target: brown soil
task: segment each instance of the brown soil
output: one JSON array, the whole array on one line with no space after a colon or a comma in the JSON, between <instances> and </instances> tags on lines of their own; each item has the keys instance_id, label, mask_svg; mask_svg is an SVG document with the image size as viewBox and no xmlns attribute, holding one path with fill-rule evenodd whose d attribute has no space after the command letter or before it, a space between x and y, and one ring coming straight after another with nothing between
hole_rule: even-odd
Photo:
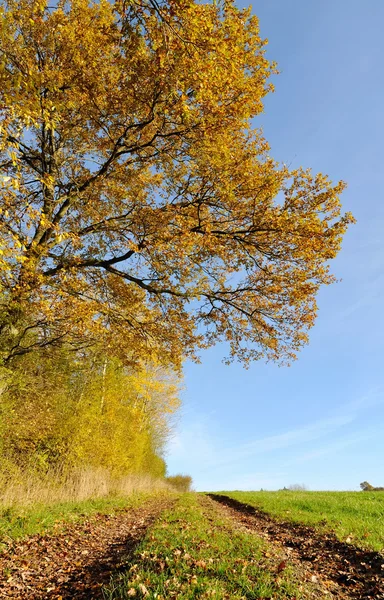
<instances>
[{"instance_id":1,"label":"brown soil","mask_svg":"<svg viewBox=\"0 0 384 600\"><path fill-rule=\"evenodd\" d=\"M20 600L65 600L70 599L92 600L102 598L102 586L109 582L111 574L121 571L131 559L134 549L143 537L146 531L161 511L170 506L170 500L161 499L138 508L122 511L113 516L105 515L97 515L81 523L68 525L64 530L47 535L36 535L19 542L12 542L0 556L0 598L16 598Z\"/></svg>"},{"instance_id":2,"label":"brown soil","mask_svg":"<svg viewBox=\"0 0 384 600\"><path fill-rule=\"evenodd\" d=\"M289 522L280 522L263 511L223 495L209 494L211 498L225 507L225 511L235 523L280 546L284 547L287 553L287 561L305 564L312 577L313 582L318 577L320 581L333 583L330 590L335 598L367 600L384 600L384 556L376 552L367 551L352 545L339 541L332 532L319 532L306 525Z\"/></svg>"}]
</instances>

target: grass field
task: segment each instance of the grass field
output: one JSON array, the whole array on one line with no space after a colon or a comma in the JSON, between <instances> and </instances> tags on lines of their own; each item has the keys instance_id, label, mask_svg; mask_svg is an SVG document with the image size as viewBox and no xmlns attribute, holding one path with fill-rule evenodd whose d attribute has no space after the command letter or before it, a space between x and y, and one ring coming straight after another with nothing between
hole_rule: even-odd
<instances>
[{"instance_id":1,"label":"grass field","mask_svg":"<svg viewBox=\"0 0 384 600\"><path fill-rule=\"evenodd\" d=\"M241 502L254 506L276 517L286 520L303 523L334 531L340 540L350 542L356 545L378 551L384 551L384 492L310 492L296 491L262 492L244 492L236 491L222 493Z\"/></svg>"},{"instance_id":2,"label":"grass field","mask_svg":"<svg viewBox=\"0 0 384 600\"><path fill-rule=\"evenodd\" d=\"M104 592L105 600L123 600L133 597L162 600L166 598L190 599L194 598L229 599L273 598L277 600L313 597L309 582L303 584L291 566L279 571L280 559L276 551L271 552L268 544L256 536L233 528L230 522L219 515L211 502L194 494L187 494L180 498L175 508L164 513L137 549L131 566L126 573L115 578Z\"/></svg>"}]
</instances>

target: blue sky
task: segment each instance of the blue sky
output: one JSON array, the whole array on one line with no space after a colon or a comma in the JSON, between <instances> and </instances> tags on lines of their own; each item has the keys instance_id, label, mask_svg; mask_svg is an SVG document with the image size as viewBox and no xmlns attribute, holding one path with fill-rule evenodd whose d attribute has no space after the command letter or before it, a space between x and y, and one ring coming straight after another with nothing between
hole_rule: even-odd
<instances>
[{"instance_id":1,"label":"blue sky","mask_svg":"<svg viewBox=\"0 0 384 600\"><path fill-rule=\"evenodd\" d=\"M221 361L227 350L222 345L201 354L201 365L188 363L185 367L184 407L168 450L167 460L169 472L191 474L196 490L251 489L274 489L301 482L311 489L359 489L359 482L366 480L375 485L384 485L384 301L384 73L383 0L337 0L259 0L252 7L259 18L262 35L269 39L268 56L278 62L280 74L275 80L276 92L266 98L265 113L254 124L263 127L273 157L294 167L301 165L328 174L333 180L344 179L349 185L343 196L344 208L353 212L358 222L347 233L340 256L332 263L333 272L343 281L320 291L319 316L309 344L290 368L255 362L248 371L237 365L225 366Z\"/></svg>"}]
</instances>

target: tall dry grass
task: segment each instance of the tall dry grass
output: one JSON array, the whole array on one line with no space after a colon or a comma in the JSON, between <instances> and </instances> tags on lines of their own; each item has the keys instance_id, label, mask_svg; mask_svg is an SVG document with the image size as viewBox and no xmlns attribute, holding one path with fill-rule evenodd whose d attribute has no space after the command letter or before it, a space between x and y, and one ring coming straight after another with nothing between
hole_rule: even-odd
<instances>
[{"instance_id":1,"label":"tall dry grass","mask_svg":"<svg viewBox=\"0 0 384 600\"><path fill-rule=\"evenodd\" d=\"M0 506L5 507L17 505L27 506L38 503L49 504L59 502L81 501L112 496L130 496L136 493L150 493L158 491L168 491L172 490L171 486L161 479L155 479L148 475L131 475L118 478L111 475L107 470L99 469L82 469L64 475L54 471L49 471L43 475L32 472L21 472L10 474L0 473Z\"/></svg>"}]
</instances>

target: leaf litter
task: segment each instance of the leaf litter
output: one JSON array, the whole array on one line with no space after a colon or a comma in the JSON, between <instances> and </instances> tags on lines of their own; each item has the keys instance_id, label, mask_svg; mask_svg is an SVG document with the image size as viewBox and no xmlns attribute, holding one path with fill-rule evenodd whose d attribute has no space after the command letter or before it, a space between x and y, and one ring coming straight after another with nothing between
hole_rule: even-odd
<instances>
[{"instance_id":1,"label":"leaf litter","mask_svg":"<svg viewBox=\"0 0 384 600\"><path fill-rule=\"evenodd\" d=\"M111 574L124 570L134 550L145 534L148 528L163 510L171 505L171 498L160 497L138 508L131 508L120 511L113 515L98 514L79 523L64 525L60 524L57 531L49 534L38 534L19 541L9 541L0 555L0 598L16 598L20 600L79 600L103 598L102 587L109 582Z\"/></svg>"}]
</instances>

